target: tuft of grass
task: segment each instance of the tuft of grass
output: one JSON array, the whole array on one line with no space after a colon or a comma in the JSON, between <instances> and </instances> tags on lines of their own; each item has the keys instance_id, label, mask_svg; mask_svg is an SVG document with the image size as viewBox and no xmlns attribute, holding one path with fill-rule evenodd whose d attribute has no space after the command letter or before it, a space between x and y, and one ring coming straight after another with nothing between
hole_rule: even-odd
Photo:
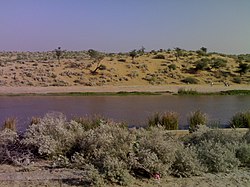
<instances>
[{"instance_id":1,"label":"tuft of grass","mask_svg":"<svg viewBox=\"0 0 250 187\"><path fill-rule=\"evenodd\" d=\"M11 118L7 118L4 122L3 129L9 129L15 132L16 132L16 129L17 119L13 117L9 117Z\"/></svg>"},{"instance_id":2,"label":"tuft of grass","mask_svg":"<svg viewBox=\"0 0 250 187\"><path fill-rule=\"evenodd\" d=\"M173 112L165 112L167 113L159 114L161 113L156 113L151 117L150 117L148 121L148 125L149 127L156 126L162 126L167 130L178 130L179 122L179 117L177 113Z\"/></svg>"},{"instance_id":3,"label":"tuft of grass","mask_svg":"<svg viewBox=\"0 0 250 187\"><path fill-rule=\"evenodd\" d=\"M191 113L189 117L188 116L189 132L191 133L197 130L197 128L201 125L206 125L207 121L207 117L205 113L203 113L199 110L196 111Z\"/></svg>"},{"instance_id":4,"label":"tuft of grass","mask_svg":"<svg viewBox=\"0 0 250 187\"><path fill-rule=\"evenodd\" d=\"M178 95L200 95L202 94L198 92L198 91L190 89L187 90L183 88L180 88L178 91Z\"/></svg>"},{"instance_id":5,"label":"tuft of grass","mask_svg":"<svg viewBox=\"0 0 250 187\"><path fill-rule=\"evenodd\" d=\"M250 128L250 111L246 111L248 112L240 112L235 114L231 119L229 123L230 127L235 128Z\"/></svg>"}]
</instances>

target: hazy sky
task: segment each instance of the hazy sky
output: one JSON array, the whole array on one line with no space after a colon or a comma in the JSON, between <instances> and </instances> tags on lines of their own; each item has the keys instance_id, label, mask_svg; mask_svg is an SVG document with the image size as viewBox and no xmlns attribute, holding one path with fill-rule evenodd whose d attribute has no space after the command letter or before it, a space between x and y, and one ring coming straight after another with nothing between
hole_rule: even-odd
<instances>
[{"instance_id":1,"label":"hazy sky","mask_svg":"<svg viewBox=\"0 0 250 187\"><path fill-rule=\"evenodd\" d=\"M92 48L98 50L109 52L126 52L134 49L138 49L143 45L147 51L161 48L165 49L177 47L190 50L196 50L203 46L208 48L208 51L212 51L235 54L242 53L250 53L250 0L0 0L0 51L45 51L52 50L60 46L66 50L86 50Z\"/></svg>"}]
</instances>

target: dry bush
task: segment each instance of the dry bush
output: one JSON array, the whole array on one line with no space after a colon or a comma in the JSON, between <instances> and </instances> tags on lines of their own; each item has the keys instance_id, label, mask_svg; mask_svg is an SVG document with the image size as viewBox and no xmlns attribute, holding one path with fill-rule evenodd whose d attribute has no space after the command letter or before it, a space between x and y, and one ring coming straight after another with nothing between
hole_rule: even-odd
<instances>
[{"instance_id":1,"label":"dry bush","mask_svg":"<svg viewBox=\"0 0 250 187\"><path fill-rule=\"evenodd\" d=\"M0 158L0 164L12 164L20 166L26 166L30 164L33 157L33 156L25 146L21 144L20 139L20 138L17 134L17 133L7 128L1 131L0 132L0 153L1 151Z\"/></svg>"},{"instance_id":2,"label":"dry bush","mask_svg":"<svg viewBox=\"0 0 250 187\"><path fill-rule=\"evenodd\" d=\"M33 124L29 126L25 133L22 143L27 146L35 153L41 156L48 157L52 157L61 154L65 154L72 146L75 140L78 133L81 133L82 126L76 122L73 121L69 122L66 121L66 117L60 113L48 113L42 118L38 124Z\"/></svg>"},{"instance_id":3,"label":"dry bush","mask_svg":"<svg viewBox=\"0 0 250 187\"><path fill-rule=\"evenodd\" d=\"M122 125L114 123L110 121L108 122L102 121L98 127L91 129L87 131L83 130L81 135L77 136L75 140L67 154L63 154L67 156L67 157L61 155L57 157L55 164L59 166L76 168L80 169L85 170L85 165L90 164L94 166L99 173L99 175L108 181L113 183L122 184L128 184L132 177L129 173L129 165L130 161L128 155L132 151L133 141L135 140L135 136L131 134L128 128L126 128Z\"/></svg>"},{"instance_id":4,"label":"dry bush","mask_svg":"<svg viewBox=\"0 0 250 187\"><path fill-rule=\"evenodd\" d=\"M200 175L205 169L201 164L199 160L198 161L198 156L194 149L191 147L184 147L183 145L183 147L179 149L176 151L175 160L171 167L171 174L178 177L189 177L197 175Z\"/></svg>"},{"instance_id":5,"label":"dry bush","mask_svg":"<svg viewBox=\"0 0 250 187\"><path fill-rule=\"evenodd\" d=\"M200 161L208 170L208 172L228 172L232 170L237 169L240 163L238 159L236 157L235 145L231 144L225 144L211 140L205 140L196 145L195 147Z\"/></svg>"},{"instance_id":6,"label":"dry bush","mask_svg":"<svg viewBox=\"0 0 250 187\"><path fill-rule=\"evenodd\" d=\"M175 153L180 147L182 145L169 134L164 129L163 127L152 127L147 130L143 129L139 131L138 130L137 141L137 146L135 147L135 151L136 155L140 158L138 161L138 163L152 174L156 173L160 173L161 175L165 175L169 173L170 173L170 169L175 160Z\"/></svg>"},{"instance_id":7,"label":"dry bush","mask_svg":"<svg viewBox=\"0 0 250 187\"><path fill-rule=\"evenodd\" d=\"M199 126L196 132L190 134L188 138L183 143L195 150L198 155L198 158L201 164L206 168L208 172L227 172L237 168L240 162L236 157L236 148L240 145L242 138L240 134L234 131L230 132L225 132L218 129L210 129L204 126Z\"/></svg>"}]
</instances>

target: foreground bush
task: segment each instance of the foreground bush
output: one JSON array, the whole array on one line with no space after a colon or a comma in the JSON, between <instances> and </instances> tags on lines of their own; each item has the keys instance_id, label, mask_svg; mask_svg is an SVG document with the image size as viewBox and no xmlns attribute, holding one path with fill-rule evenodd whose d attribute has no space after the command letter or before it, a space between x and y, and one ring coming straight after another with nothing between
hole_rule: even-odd
<instances>
[{"instance_id":1,"label":"foreground bush","mask_svg":"<svg viewBox=\"0 0 250 187\"><path fill-rule=\"evenodd\" d=\"M250 111L246 111L248 112L240 112L235 114L230 121L230 127L235 128L250 128Z\"/></svg>"},{"instance_id":2,"label":"foreground bush","mask_svg":"<svg viewBox=\"0 0 250 187\"><path fill-rule=\"evenodd\" d=\"M161 114L159 113L155 113L148 121L148 125L149 127L154 126L162 126L167 130L177 130L178 128L179 122L179 118L177 113L173 112L169 112Z\"/></svg>"},{"instance_id":3,"label":"foreground bush","mask_svg":"<svg viewBox=\"0 0 250 187\"><path fill-rule=\"evenodd\" d=\"M170 134L163 125L157 125L163 121L171 121L177 117L171 113L168 114L165 120L160 119L164 116L156 116L153 121L156 125L152 125L148 128L130 129L121 124L115 123L109 120L99 120L93 128L84 120L74 121L75 120L68 121L64 115L60 113L49 113L29 126L23 137L19 136L8 128L0 132L0 162L23 165L30 162L32 156L53 161L52 167L60 167L71 168L81 170L84 177L80 185L93 186L102 186L106 183L112 183L122 185L130 185L134 178L151 178L157 175L163 177L167 175L173 175L179 177L189 177L195 175L199 175L203 172L228 172L232 170L237 169L240 164L244 165L249 165L250 161L250 131L244 135L244 136L236 131L224 131L217 129L211 129L204 125L199 121L200 117L194 117L195 131L182 138L178 138ZM89 124L97 120L89 119ZM203 116L201 112L198 116Z\"/></svg>"},{"instance_id":4,"label":"foreground bush","mask_svg":"<svg viewBox=\"0 0 250 187\"><path fill-rule=\"evenodd\" d=\"M16 132L13 131L7 128L1 131L0 132L0 153L1 151L0 158L0 164L13 164L19 166L24 166L29 165L33 156L25 146L21 144L20 139Z\"/></svg>"},{"instance_id":5,"label":"foreground bush","mask_svg":"<svg viewBox=\"0 0 250 187\"><path fill-rule=\"evenodd\" d=\"M242 135L234 131L228 132L221 131L220 129L211 129L207 127L202 125L203 126L198 126L197 130L190 135L184 142L187 145L194 149L198 155L198 158L202 164L204 168L206 168L208 172L227 172L231 170L237 169L240 163L236 156L236 151L237 147L241 144L242 139Z\"/></svg>"},{"instance_id":6,"label":"foreground bush","mask_svg":"<svg viewBox=\"0 0 250 187\"><path fill-rule=\"evenodd\" d=\"M67 153L72 147L75 140L79 133L83 132L83 127L78 123L73 121L69 122L66 121L66 117L60 113L48 113L36 124L29 126L24 135L24 140L23 138L22 143L30 148L32 152L39 155L43 157L52 157L56 155L63 154Z\"/></svg>"}]
</instances>

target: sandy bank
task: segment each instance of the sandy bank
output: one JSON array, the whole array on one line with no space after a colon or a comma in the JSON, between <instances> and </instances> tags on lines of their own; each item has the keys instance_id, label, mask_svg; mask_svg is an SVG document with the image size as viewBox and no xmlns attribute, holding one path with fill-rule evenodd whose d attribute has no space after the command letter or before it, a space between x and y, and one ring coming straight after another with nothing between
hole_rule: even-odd
<instances>
[{"instance_id":1,"label":"sandy bank","mask_svg":"<svg viewBox=\"0 0 250 187\"><path fill-rule=\"evenodd\" d=\"M250 85L232 85L227 87L223 85L216 85L212 86L206 85L171 85L149 86L144 86L140 85L136 86L137 85L133 86L95 86L91 87L87 86L81 86L59 87L33 87L29 86L21 87L10 87L4 86L0 87L0 94L15 94L36 93L40 94L53 93L59 93L80 92L120 92L122 91L131 92L135 91L140 92L168 92L177 93L180 88L183 88L188 90L190 89L195 90L199 92L217 92L229 90L250 90Z\"/></svg>"}]
</instances>

